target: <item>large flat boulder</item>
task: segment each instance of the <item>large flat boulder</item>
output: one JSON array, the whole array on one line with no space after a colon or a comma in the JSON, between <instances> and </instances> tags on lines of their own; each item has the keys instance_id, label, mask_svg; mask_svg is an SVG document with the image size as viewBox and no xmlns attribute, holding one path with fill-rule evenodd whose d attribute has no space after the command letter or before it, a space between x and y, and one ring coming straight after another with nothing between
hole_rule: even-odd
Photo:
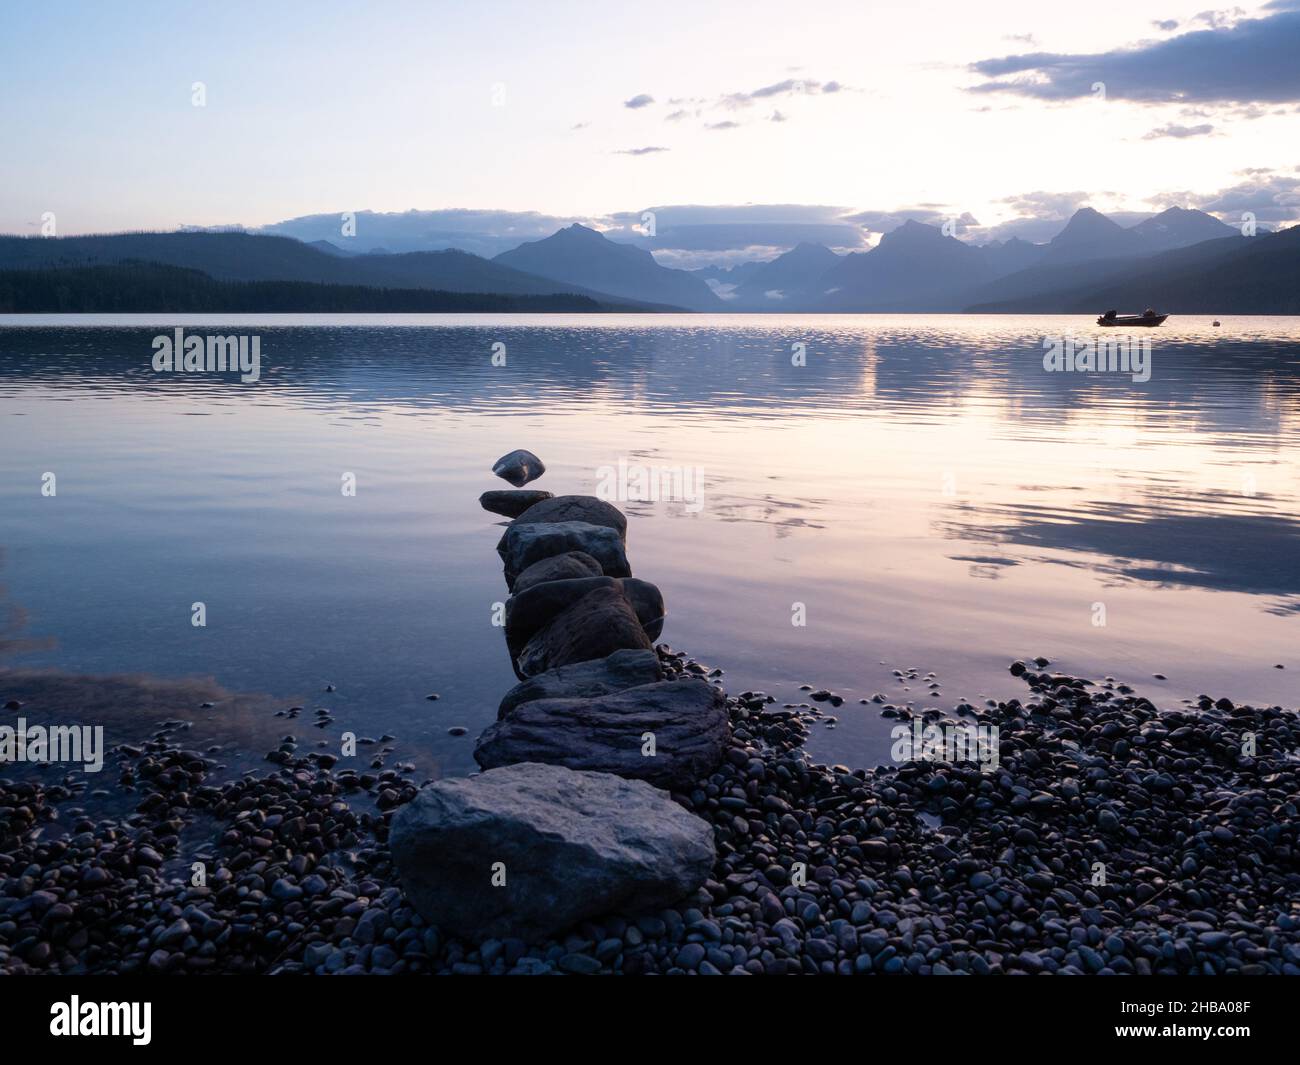
<instances>
[{"instance_id":1,"label":"large flat boulder","mask_svg":"<svg viewBox=\"0 0 1300 1065\"><path fill-rule=\"evenodd\" d=\"M499 720L521 703L557 697L584 698L609 694L662 680L664 675L657 653L639 648L617 651L602 659L577 663L556 668L529 678L514 686L502 699L498 709Z\"/></svg>"},{"instance_id":2,"label":"large flat boulder","mask_svg":"<svg viewBox=\"0 0 1300 1065\"><path fill-rule=\"evenodd\" d=\"M657 639L662 631L665 615L663 596L654 584L634 578L586 577L550 581L522 588L524 576L537 567L533 566L515 584L515 594L506 602L505 635L512 657L517 657L524 646L536 633L579 600L598 588L615 588L627 599L650 641Z\"/></svg>"},{"instance_id":3,"label":"large flat boulder","mask_svg":"<svg viewBox=\"0 0 1300 1065\"><path fill-rule=\"evenodd\" d=\"M541 560L529 566L515 578L513 589L517 595L535 585L555 581L570 580L603 575L600 563L583 551L572 551Z\"/></svg>"},{"instance_id":4,"label":"large flat boulder","mask_svg":"<svg viewBox=\"0 0 1300 1065\"><path fill-rule=\"evenodd\" d=\"M545 466L539 458L528 450L518 449L499 458L493 466L492 472L518 488L541 476L545 471Z\"/></svg>"},{"instance_id":5,"label":"large flat boulder","mask_svg":"<svg viewBox=\"0 0 1300 1065\"><path fill-rule=\"evenodd\" d=\"M574 551L584 552L596 560L605 576L626 577L631 575L622 539L617 530L584 522L524 523L517 521L507 527L496 549L504 564L507 584L512 588L517 577L528 567L541 560Z\"/></svg>"},{"instance_id":6,"label":"large flat boulder","mask_svg":"<svg viewBox=\"0 0 1300 1065\"><path fill-rule=\"evenodd\" d=\"M475 760L486 769L522 762L539 762L645 780L664 788L689 790L717 769L731 729L722 693L701 680L688 679L653 683L611 694L588 698L558 697L521 703L483 732L474 749ZM646 755L647 733L653 734L654 755Z\"/></svg>"},{"instance_id":7,"label":"large flat boulder","mask_svg":"<svg viewBox=\"0 0 1300 1065\"><path fill-rule=\"evenodd\" d=\"M667 906L696 890L710 874L715 860L713 828L649 784L601 773L575 772L555 765L517 764L465 778L441 780L426 787L394 814L389 843L405 894L429 923L477 942L487 938L543 939L586 919L610 912L635 912Z\"/></svg>"},{"instance_id":8,"label":"large flat boulder","mask_svg":"<svg viewBox=\"0 0 1300 1065\"><path fill-rule=\"evenodd\" d=\"M490 512L512 518L516 518L537 503L553 498L552 493L542 490L490 490L481 494L479 498L480 505Z\"/></svg>"},{"instance_id":9,"label":"large flat boulder","mask_svg":"<svg viewBox=\"0 0 1300 1065\"><path fill-rule=\"evenodd\" d=\"M511 650L516 673L522 679L569 664L603 658L621 649L651 649L652 645L632 606L616 581L607 586L597 587L578 598L532 635L516 654ZM544 584L533 591L550 587Z\"/></svg>"},{"instance_id":10,"label":"large flat boulder","mask_svg":"<svg viewBox=\"0 0 1300 1065\"><path fill-rule=\"evenodd\" d=\"M596 497L584 495L561 495L536 503L516 519L521 523L549 523L577 521L612 528L618 531L620 537L626 540L627 521L625 515L611 504Z\"/></svg>"}]
</instances>

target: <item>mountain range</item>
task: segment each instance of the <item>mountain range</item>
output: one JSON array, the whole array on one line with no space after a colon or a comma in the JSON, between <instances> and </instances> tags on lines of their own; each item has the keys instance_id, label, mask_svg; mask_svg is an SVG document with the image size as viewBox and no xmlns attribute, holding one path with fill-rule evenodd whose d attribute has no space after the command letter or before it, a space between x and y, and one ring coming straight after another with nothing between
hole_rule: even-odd
<instances>
[{"instance_id":1,"label":"mountain range","mask_svg":"<svg viewBox=\"0 0 1300 1065\"><path fill-rule=\"evenodd\" d=\"M451 295L512 297L499 307L654 311L843 313L876 312L1090 313L1106 309L1137 310L1151 305L1172 313L1300 313L1300 228L1248 237L1204 212L1174 206L1127 228L1086 206L1075 213L1049 243L1035 245L1019 239L976 245L914 220L884 235L872 249L843 255L816 243L801 243L773 259L691 270L665 267L647 250L612 240L579 222L489 258L463 251L353 252L342 243L230 231L196 231L51 238L0 236L0 271L39 271L43 279L73 270L86 292L69 300L79 306L104 299L106 274L88 268L144 264L187 270L221 284L277 283L339 287L335 293L308 295L304 288L230 290L210 287L189 299L249 301L274 290L277 309L297 298L310 305L366 309L367 291L390 294L370 299L376 310L405 306L458 307ZM153 299L166 292L198 291L197 282L135 270L117 272L120 281L148 279ZM25 299L48 303L34 279L20 287ZM127 294L116 303L136 305L144 296ZM410 293L441 292L437 299ZM566 297L540 303L532 297Z\"/></svg>"},{"instance_id":2,"label":"mountain range","mask_svg":"<svg viewBox=\"0 0 1300 1065\"><path fill-rule=\"evenodd\" d=\"M497 255L491 262L519 271L560 281L582 291L600 291L620 298L672 305L694 311L721 311L724 305L705 282L685 271L660 266L649 251L609 240L594 229L575 223L542 240L525 243L514 249Z\"/></svg>"}]
</instances>

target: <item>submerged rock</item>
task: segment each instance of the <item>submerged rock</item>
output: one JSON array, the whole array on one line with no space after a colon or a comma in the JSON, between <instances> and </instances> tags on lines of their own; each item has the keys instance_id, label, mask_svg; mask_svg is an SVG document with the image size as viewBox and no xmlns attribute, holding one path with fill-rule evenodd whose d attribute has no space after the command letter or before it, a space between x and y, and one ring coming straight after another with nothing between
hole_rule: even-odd
<instances>
[{"instance_id":1,"label":"submerged rock","mask_svg":"<svg viewBox=\"0 0 1300 1065\"><path fill-rule=\"evenodd\" d=\"M626 577L631 575L622 540L617 530L584 522L523 523L517 521L508 526L496 548L504 564L507 583L513 589L515 580L526 568L541 560L576 551L584 552L596 560L605 576Z\"/></svg>"},{"instance_id":2,"label":"submerged rock","mask_svg":"<svg viewBox=\"0 0 1300 1065\"><path fill-rule=\"evenodd\" d=\"M517 675L522 679L568 664L602 658L622 649L651 649L652 645L630 602L615 581L607 586L597 587L576 600L533 634L513 658ZM537 592L551 587L542 584L531 590Z\"/></svg>"},{"instance_id":3,"label":"submerged rock","mask_svg":"<svg viewBox=\"0 0 1300 1065\"><path fill-rule=\"evenodd\" d=\"M537 503L519 516L520 523L538 522L543 523L572 522L576 521L615 529L625 541L627 522L625 515L611 504L596 497L584 495L561 495Z\"/></svg>"},{"instance_id":4,"label":"submerged rock","mask_svg":"<svg viewBox=\"0 0 1300 1065\"><path fill-rule=\"evenodd\" d=\"M599 562L583 551L571 551L536 562L518 575L514 583L514 590L517 595L535 585L553 581L568 580L602 575L602 570Z\"/></svg>"},{"instance_id":5,"label":"submerged rock","mask_svg":"<svg viewBox=\"0 0 1300 1065\"><path fill-rule=\"evenodd\" d=\"M544 582L520 590L521 580L516 582L516 593L506 604L505 636L512 657L516 657L530 638L580 599L600 588L613 588L627 599L650 641L656 640L662 631L665 615L665 606L661 592L653 583L633 578L588 577Z\"/></svg>"},{"instance_id":6,"label":"submerged rock","mask_svg":"<svg viewBox=\"0 0 1300 1065\"><path fill-rule=\"evenodd\" d=\"M484 769L521 762L540 762L646 780L661 787L689 791L717 769L731 732L724 695L703 681L686 679L653 683L611 694L588 698L558 697L519 703L503 719L489 726L480 737L473 754ZM646 753L652 741L654 754Z\"/></svg>"},{"instance_id":7,"label":"submerged rock","mask_svg":"<svg viewBox=\"0 0 1300 1065\"><path fill-rule=\"evenodd\" d=\"M709 875L715 858L712 827L651 785L602 773L576 772L554 765L518 764L462 779L440 780L424 788L393 817L389 846L406 894L421 916L436 926L473 939L546 936L592 916L615 911L636 911L666 906L698 888Z\"/></svg>"},{"instance_id":8,"label":"submerged rock","mask_svg":"<svg viewBox=\"0 0 1300 1065\"><path fill-rule=\"evenodd\" d=\"M537 503L553 498L552 493L542 490L491 490L481 494L479 498L480 505L490 512L512 518L516 518Z\"/></svg>"},{"instance_id":9,"label":"submerged rock","mask_svg":"<svg viewBox=\"0 0 1300 1065\"><path fill-rule=\"evenodd\" d=\"M492 472L518 488L540 477L545 471L545 466L539 458L527 450L519 449L507 454L498 459L492 468Z\"/></svg>"},{"instance_id":10,"label":"submerged rock","mask_svg":"<svg viewBox=\"0 0 1300 1065\"><path fill-rule=\"evenodd\" d=\"M561 697L584 698L609 694L662 680L664 675L658 655L653 650L630 649L618 651L602 659L571 664L541 673L521 682L507 692L498 707L498 719L504 718L512 709L524 702Z\"/></svg>"}]
</instances>

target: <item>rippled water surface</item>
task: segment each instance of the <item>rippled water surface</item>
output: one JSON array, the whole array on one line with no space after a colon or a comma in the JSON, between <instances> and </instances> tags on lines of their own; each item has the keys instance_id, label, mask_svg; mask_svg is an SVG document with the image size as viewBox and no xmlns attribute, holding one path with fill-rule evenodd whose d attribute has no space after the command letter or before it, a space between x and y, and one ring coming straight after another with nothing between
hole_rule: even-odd
<instances>
[{"instance_id":1,"label":"rippled water surface","mask_svg":"<svg viewBox=\"0 0 1300 1065\"><path fill-rule=\"evenodd\" d=\"M1011 658L1041 654L1084 676L1120 678L1167 707L1200 693L1295 706L1300 669L1300 318L1174 319L1152 334L1152 378L1043 372L1043 337L1100 333L1085 319L1046 317L380 317L300 319L264 316L204 326L196 319L8 320L0 330L0 657L0 701L19 695L30 718L81 715L110 722L185 719L237 756L291 731L304 743L392 733L425 773L471 772L473 739L514 679L492 608L505 594L495 547L499 519L477 506L494 458L517 446L537 451L549 468L538 488L590 494L606 464L701 468L703 503L624 502L633 571L662 587L670 613L663 640L725 670L729 689L757 688L798 703L804 682L845 695L836 726L817 725L809 748L817 759L863 766L886 758L889 721L857 701L876 692L919 707L1022 694L1005 669ZM180 324L198 331L260 335L262 379L154 373L151 338ZM272 713L297 702L307 709L292 725ZM309 727L318 706L333 711L328 731ZM207 627L191 625L193 603L206 604ZM355 498L339 491L343 473L356 474ZM43 474L56 474L57 496L42 495ZM493 344L505 344L506 366L492 365ZM805 345L806 365L791 364L795 344Z\"/></svg>"}]
</instances>

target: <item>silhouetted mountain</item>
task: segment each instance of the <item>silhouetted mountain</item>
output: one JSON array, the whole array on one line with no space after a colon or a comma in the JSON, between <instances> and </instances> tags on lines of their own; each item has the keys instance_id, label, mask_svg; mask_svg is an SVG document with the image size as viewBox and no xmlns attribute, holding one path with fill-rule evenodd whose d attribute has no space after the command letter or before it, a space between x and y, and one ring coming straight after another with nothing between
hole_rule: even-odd
<instances>
[{"instance_id":1,"label":"silhouetted mountain","mask_svg":"<svg viewBox=\"0 0 1300 1065\"><path fill-rule=\"evenodd\" d=\"M1300 226L1276 233L1247 237L1235 236L1208 241L1131 262L1104 264L1106 276L1079 276L1054 290L1016 298L976 304L967 309L977 313L1098 313L1110 308L1139 310L1149 305L1170 313L1237 314L1300 314Z\"/></svg>"},{"instance_id":2,"label":"silhouetted mountain","mask_svg":"<svg viewBox=\"0 0 1300 1065\"><path fill-rule=\"evenodd\" d=\"M525 243L494 258L492 263L585 288L599 287L600 291L628 299L680 306L695 310L722 310L724 305L704 281L688 272L662 266L646 250L611 241L596 231L576 223L542 240Z\"/></svg>"},{"instance_id":3,"label":"silhouetted mountain","mask_svg":"<svg viewBox=\"0 0 1300 1065\"><path fill-rule=\"evenodd\" d=\"M308 242L308 246L316 249L326 254L335 255L343 257L351 256L357 253L342 248L326 240L317 240Z\"/></svg>"},{"instance_id":4,"label":"silhouetted mountain","mask_svg":"<svg viewBox=\"0 0 1300 1065\"><path fill-rule=\"evenodd\" d=\"M993 278L1004 276L1026 268L1041 261L1045 253L1045 246L1030 243L1019 238L1013 237L1004 242L994 242L981 247Z\"/></svg>"},{"instance_id":5,"label":"silhouetted mountain","mask_svg":"<svg viewBox=\"0 0 1300 1065\"><path fill-rule=\"evenodd\" d=\"M797 310L807 294L827 272L841 261L841 257L821 244L802 242L789 251L749 272L733 294L737 309L754 310Z\"/></svg>"},{"instance_id":6,"label":"silhouetted mountain","mask_svg":"<svg viewBox=\"0 0 1300 1065\"><path fill-rule=\"evenodd\" d=\"M507 296L575 295L633 310L836 312L1058 311L1161 304L1167 311L1203 307L1227 313L1247 305L1253 313L1278 313L1294 304L1275 281L1292 276L1287 244L1263 245L1264 236L1248 238L1204 212L1174 207L1125 229L1089 207L1079 210L1047 246L1014 239L978 247L944 235L933 227L910 221L883 237L876 249L841 257L820 244L802 243L773 260L688 271L665 268L643 249L615 242L579 224L488 259L459 250L359 254L325 239L306 244L294 239L226 230L54 238L0 237L0 270L55 270L129 263L153 263L200 271L216 282L277 282ZM1277 249L1276 276L1258 275L1253 297L1219 269L1220 261L1250 251L1237 265L1254 278L1261 247ZM1214 303L1211 282L1236 302Z\"/></svg>"},{"instance_id":7,"label":"silhouetted mountain","mask_svg":"<svg viewBox=\"0 0 1300 1065\"><path fill-rule=\"evenodd\" d=\"M149 263L124 263L110 265L0 271L0 313L551 313L591 313L633 310L628 304L604 304L580 294L509 295L436 291L428 289L395 289L289 281L220 282L196 270Z\"/></svg>"},{"instance_id":8,"label":"silhouetted mountain","mask_svg":"<svg viewBox=\"0 0 1300 1065\"><path fill-rule=\"evenodd\" d=\"M734 304L736 290L753 274L768 264L764 261L756 261L750 260L730 266L711 265L686 271L705 281L713 292L723 300L728 309L739 310Z\"/></svg>"},{"instance_id":9,"label":"silhouetted mountain","mask_svg":"<svg viewBox=\"0 0 1300 1065\"><path fill-rule=\"evenodd\" d=\"M945 235L937 228L910 220L884 237L871 252L848 254L823 275L807 295L812 309L823 311L880 311L887 310L942 311L958 309L965 295L989 279L992 270L981 250Z\"/></svg>"},{"instance_id":10,"label":"silhouetted mountain","mask_svg":"<svg viewBox=\"0 0 1300 1065\"><path fill-rule=\"evenodd\" d=\"M1214 239L1235 235L1237 231L1204 212L1174 206L1126 229L1092 208L1084 207L1075 212L1064 228L1047 246L1040 262L1045 266L1146 256Z\"/></svg>"},{"instance_id":11,"label":"silhouetted mountain","mask_svg":"<svg viewBox=\"0 0 1300 1065\"><path fill-rule=\"evenodd\" d=\"M1129 231L1141 238L1141 254L1152 254L1216 239L1240 235L1238 230L1201 211L1172 207L1131 227Z\"/></svg>"},{"instance_id":12,"label":"silhouetted mountain","mask_svg":"<svg viewBox=\"0 0 1300 1065\"><path fill-rule=\"evenodd\" d=\"M768 264L768 260L749 260L729 266L714 264L686 271L706 281L715 281L736 287Z\"/></svg>"},{"instance_id":13,"label":"silhouetted mountain","mask_svg":"<svg viewBox=\"0 0 1300 1065\"><path fill-rule=\"evenodd\" d=\"M1055 265L1105 259L1113 259L1141 254L1142 240L1136 233L1123 227L1091 208L1085 207L1077 210L1060 233L1049 242L1041 261L1043 265Z\"/></svg>"},{"instance_id":14,"label":"silhouetted mountain","mask_svg":"<svg viewBox=\"0 0 1300 1065\"><path fill-rule=\"evenodd\" d=\"M220 281L289 281L509 295L546 295L564 292L587 296L600 302L615 301L609 294L531 275L462 251L418 252L393 255L370 254L350 256L331 255L291 238L228 232L188 232L180 233L139 233L61 238L0 237L0 269L24 269L98 265L127 262L151 262L198 270Z\"/></svg>"},{"instance_id":15,"label":"silhouetted mountain","mask_svg":"<svg viewBox=\"0 0 1300 1065\"><path fill-rule=\"evenodd\" d=\"M1169 268L1189 267L1230 252L1234 241L1245 241L1234 228L1223 224L1203 212L1172 208L1125 230L1091 209L1083 208L1073 216L1066 228L1049 244L1037 262L1022 270L993 280L971 294L967 304L983 308L1002 307L1024 311L1061 307L1062 294L1084 290L1098 290L1108 283L1141 269L1136 264L1163 250L1186 251L1190 256L1169 261Z\"/></svg>"}]
</instances>

